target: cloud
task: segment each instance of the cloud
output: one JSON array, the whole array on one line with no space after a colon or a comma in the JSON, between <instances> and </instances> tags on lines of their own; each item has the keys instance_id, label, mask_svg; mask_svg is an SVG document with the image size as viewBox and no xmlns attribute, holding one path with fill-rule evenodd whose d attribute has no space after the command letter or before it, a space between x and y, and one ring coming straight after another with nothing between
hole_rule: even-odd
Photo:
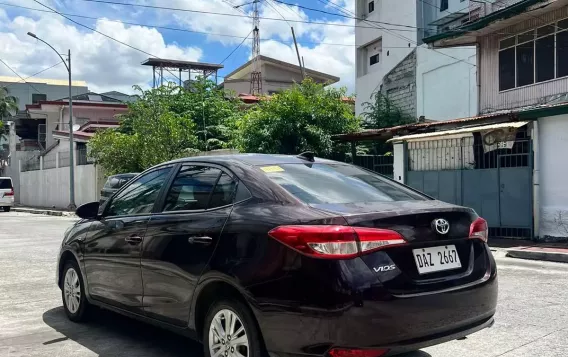
<instances>
[{"instance_id":1,"label":"cloud","mask_svg":"<svg viewBox=\"0 0 568 357\"><path fill-rule=\"evenodd\" d=\"M311 18L301 9L296 6L287 6L266 0L260 10L260 37L267 40L261 41L261 54L295 64L297 60L290 27L293 26L296 36L300 43L299 48L308 68L340 77L340 85L346 86L349 92L354 92L355 47L351 46L355 43L355 34L354 27L346 26L330 26L322 24L314 24L290 21L279 21L262 19L266 18L296 20L328 23L342 25L353 25L355 20L349 19L334 20ZM219 33L229 33L244 37L252 30L252 20L247 17L230 17L215 15L206 16L194 13L173 14L178 23L192 30ZM211 11L244 15L241 11L231 8L224 0L192 1L190 5L185 0L174 0L170 6L202 11ZM240 43L243 39L213 36L209 36L208 41L218 41L228 47ZM341 6L354 6L354 0L341 0L336 3ZM314 44L309 42L316 42L344 44L348 46L341 46L322 44ZM240 8L249 15L250 7ZM246 41L243 46L251 47L251 41Z\"/></svg>"},{"instance_id":2,"label":"cloud","mask_svg":"<svg viewBox=\"0 0 568 357\"><path fill-rule=\"evenodd\" d=\"M24 77L28 76L56 63L60 58L46 45L26 35L29 30L61 52L66 53L67 49L71 49L73 79L87 81L90 90L97 91L115 90L132 92L132 85L136 84L144 86L151 80L151 68L140 65L142 61L151 56L122 45L99 34L65 23L59 18L49 14L38 19L22 16L17 17L0 29L0 57L5 61L17 72ZM156 29L138 26L127 26L121 23L98 20L93 26L99 31L160 58L179 59L198 61L202 55L202 49L194 47L183 47L173 43L166 43L162 35ZM59 66L45 73L49 78L66 78L67 74L64 66ZM0 75L15 76L10 70L0 64Z\"/></svg>"},{"instance_id":3,"label":"cloud","mask_svg":"<svg viewBox=\"0 0 568 357\"><path fill-rule=\"evenodd\" d=\"M27 31L33 31L62 52L71 47L73 62L73 78L87 81L90 89L95 91L116 90L130 92L133 84L145 86L151 81L151 69L139 64L149 56L139 52L75 25L53 14L24 11L22 16L0 22L0 58L7 61L21 75L28 76L57 62L57 56L46 46L25 35ZM291 34L290 25L294 27L300 51L308 68L338 76L350 92L354 92L355 68L354 27L279 21L261 19L260 31L261 41L261 54L296 64L297 60ZM53 0L46 2L64 12L125 21L184 28L190 30L246 37L252 31L252 20L242 15L251 11L250 4L234 10L229 3L242 4L248 1L230 0L169 0L166 5L161 0L132 0L142 4L186 9L234 14L239 16L232 17L199 13L103 5L95 3ZM157 29L100 20L92 23L98 30L133 46L144 50L158 57L196 61L202 58L205 50L209 56L220 53L219 60L240 43L243 39L210 35L206 37L207 46L202 49L194 46L185 47L175 43L167 43L164 37ZM268 0L261 3L261 17L352 25L355 21L303 10L295 6L287 6ZM45 73L44 77L57 78L67 78L64 66L59 66ZM353 12L354 0L331 0ZM0 75L13 75L10 71L0 65ZM250 50L252 41L243 42L243 51ZM320 42L349 45L345 46L326 45ZM330 7L328 11L340 12L336 8ZM6 0L17 4L18 0ZM82 23L89 23L84 20L76 19ZM241 63L228 61L237 66ZM0 19L3 14L0 8Z\"/></svg>"}]
</instances>

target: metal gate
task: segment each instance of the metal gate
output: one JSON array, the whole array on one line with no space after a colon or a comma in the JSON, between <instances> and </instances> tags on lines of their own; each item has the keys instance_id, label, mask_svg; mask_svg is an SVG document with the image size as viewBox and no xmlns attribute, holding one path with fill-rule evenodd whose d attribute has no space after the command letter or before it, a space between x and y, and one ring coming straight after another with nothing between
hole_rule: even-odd
<instances>
[{"instance_id":1,"label":"metal gate","mask_svg":"<svg viewBox=\"0 0 568 357\"><path fill-rule=\"evenodd\" d=\"M393 178L393 169L394 157L391 155L357 155L354 159L354 164L368 169L376 172L380 174L388 177Z\"/></svg>"},{"instance_id":2,"label":"metal gate","mask_svg":"<svg viewBox=\"0 0 568 357\"><path fill-rule=\"evenodd\" d=\"M489 146L483 143L479 134L475 133L470 137L407 143L408 153L406 184L442 201L470 207L487 220L490 228L490 237L532 238L533 217L532 212L532 142L526 130L519 130L514 141L500 143Z\"/></svg>"}]
</instances>

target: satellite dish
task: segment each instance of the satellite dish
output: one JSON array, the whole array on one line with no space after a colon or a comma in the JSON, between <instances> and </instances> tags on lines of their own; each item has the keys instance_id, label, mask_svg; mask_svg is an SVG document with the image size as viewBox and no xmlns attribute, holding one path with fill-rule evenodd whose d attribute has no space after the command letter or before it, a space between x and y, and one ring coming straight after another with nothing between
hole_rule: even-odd
<instances>
[{"instance_id":1,"label":"satellite dish","mask_svg":"<svg viewBox=\"0 0 568 357\"><path fill-rule=\"evenodd\" d=\"M82 125L74 124L73 127L73 131L77 131L81 126Z\"/></svg>"}]
</instances>

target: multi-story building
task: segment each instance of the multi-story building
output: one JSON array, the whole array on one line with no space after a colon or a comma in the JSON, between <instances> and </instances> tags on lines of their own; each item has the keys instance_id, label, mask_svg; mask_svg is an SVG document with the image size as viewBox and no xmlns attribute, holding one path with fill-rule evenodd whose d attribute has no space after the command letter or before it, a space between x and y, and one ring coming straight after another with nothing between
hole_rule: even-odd
<instances>
[{"instance_id":1,"label":"multi-story building","mask_svg":"<svg viewBox=\"0 0 568 357\"><path fill-rule=\"evenodd\" d=\"M40 101L49 101L61 99L69 96L68 80L44 79L35 78L29 79L24 82L21 78L0 76L0 87L6 88L11 96L16 97L19 110L25 110L27 104L34 104ZM86 82L82 81L72 81L72 95L77 95L89 92Z\"/></svg>"},{"instance_id":2,"label":"multi-story building","mask_svg":"<svg viewBox=\"0 0 568 357\"><path fill-rule=\"evenodd\" d=\"M437 50L427 48L422 39L442 31L450 30L470 21L469 0L382 0L357 0L356 5L357 24L356 33L356 90L357 94L356 114L362 114L365 110L365 102L371 101L375 92L380 91L385 94L406 113L416 118L422 116L427 119L440 120L475 115L477 111L476 66L475 47L465 47Z\"/></svg>"}]
</instances>

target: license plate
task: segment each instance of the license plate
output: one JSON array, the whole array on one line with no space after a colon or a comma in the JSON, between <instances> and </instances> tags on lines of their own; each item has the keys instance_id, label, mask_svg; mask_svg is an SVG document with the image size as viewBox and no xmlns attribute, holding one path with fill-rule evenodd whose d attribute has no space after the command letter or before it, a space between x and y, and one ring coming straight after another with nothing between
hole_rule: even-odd
<instances>
[{"instance_id":1,"label":"license plate","mask_svg":"<svg viewBox=\"0 0 568 357\"><path fill-rule=\"evenodd\" d=\"M441 246L417 249L413 249L413 255L419 274L423 274L448 270L462 268L461 263L455 245L447 245L445 246Z\"/></svg>"}]
</instances>

